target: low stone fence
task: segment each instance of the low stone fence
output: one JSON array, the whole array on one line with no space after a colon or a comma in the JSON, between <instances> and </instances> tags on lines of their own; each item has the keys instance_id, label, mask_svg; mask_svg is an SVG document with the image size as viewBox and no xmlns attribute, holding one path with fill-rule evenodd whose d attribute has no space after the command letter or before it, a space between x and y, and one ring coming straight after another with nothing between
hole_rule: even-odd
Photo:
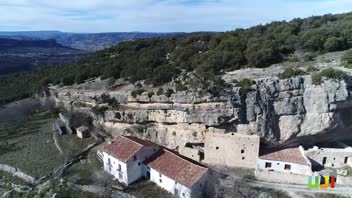
<instances>
[{"instance_id":1,"label":"low stone fence","mask_svg":"<svg viewBox=\"0 0 352 198\"><path fill-rule=\"evenodd\" d=\"M338 175L336 179L336 184L341 185L351 185L352 183L352 177L347 177Z\"/></svg>"},{"instance_id":2,"label":"low stone fence","mask_svg":"<svg viewBox=\"0 0 352 198\"><path fill-rule=\"evenodd\" d=\"M102 187L93 185L80 185L69 182L67 182L67 185L73 189L79 191L88 192L92 193L99 194L103 193L106 189Z\"/></svg>"},{"instance_id":3,"label":"low stone fence","mask_svg":"<svg viewBox=\"0 0 352 198\"><path fill-rule=\"evenodd\" d=\"M308 176L306 175L291 174L278 172L270 171L264 171L256 170L255 172L255 176L257 180L267 181L272 182L280 183L297 184L302 184L307 185L308 183Z\"/></svg>"},{"instance_id":4,"label":"low stone fence","mask_svg":"<svg viewBox=\"0 0 352 198\"><path fill-rule=\"evenodd\" d=\"M9 173L20 178L29 183L34 184L35 182L35 178L29 175L28 175L20 170L14 167L8 165L2 164L0 164L0 171L8 172Z\"/></svg>"}]
</instances>

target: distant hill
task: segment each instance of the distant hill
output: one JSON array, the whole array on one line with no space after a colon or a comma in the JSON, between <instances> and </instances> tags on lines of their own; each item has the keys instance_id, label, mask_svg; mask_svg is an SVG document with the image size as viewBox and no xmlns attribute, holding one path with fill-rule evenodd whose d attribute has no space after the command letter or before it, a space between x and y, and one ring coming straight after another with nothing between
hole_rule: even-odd
<instances>
[{"instance_id":1,"label":"distant hill","mask_svg":"<svg viewBox=\"0 0 352 198\"><path fill-rule=\"evenodd\" d=\"M226 85L221 76L224 72L252 67L262 68L285 61L297 62L314 60L317 55L329 52L343 51L352 48L352 12L343 14L316 16L303 19L299 18L288 21L282 21L221 33L195 33L178 36L148 39L140 39L128 42L123 42L110 48L92 53L74 63L61 66L48 67L35 72L25 73L20 75L0 76L0 99L5 103L12 100L26 97L45 88L50 84L71 85L75 83L81 83L88 79L96 77L109 78L122 78L127 79L131 82L136 82L142 80L147 84L158 86L173 81L178 85L176 90L200 90L200 92L208 92L214 95L221 93ZM244 87L251 87L251 80L242 82ZM288 70L287 75L296 74L296 70ZM188 82L190 73L193 77Z\"/></svg>"},{"instance_id":2,"label":"distant hill","mask_svg":"<svg viewBox=\"0 0 352 198\"><path fill-rule=\"evenodd\" d=\"M33 47L52 48L56 47L58 48L62 48L65 46L61 46L63 45L57 43L54 39L44 40L23 40L4 38L0 38L0 50L6 50L12 48L16 48L21 47L19 48L26 47Z\"/></svg>"},{"instance_id":3,"label":"distant hill","mask_svg":"<svg viewBox=\"0 0 352 198\"><path fill-rule=\"evenodd\" d=\"M16 72L25 71L29 71L40 68L46 65L53 65L65 63L69 63L88 53L84 51L66 47L58 43L54 39L44 40L22 40L10 38L0 38L0 74L6 74Z\"/></svg>"},{"instance_id":4,"label":"distant hill","mask_svg":"<svg viewBox=\"0 0 352 198\"><path fill-rule=\"evenodd\" d=\"M127 32L105 33L69 33L57 31L24 31L22 32L0 32L0 37L16 38L27 39L55 39L58 43L71 48L79 49L87 51L95 51L110 47L122 41L133 40L145 38L165 37L170 36L180 35L183 33L158 33L136 32Z\"/></svg>"}]
</instances>

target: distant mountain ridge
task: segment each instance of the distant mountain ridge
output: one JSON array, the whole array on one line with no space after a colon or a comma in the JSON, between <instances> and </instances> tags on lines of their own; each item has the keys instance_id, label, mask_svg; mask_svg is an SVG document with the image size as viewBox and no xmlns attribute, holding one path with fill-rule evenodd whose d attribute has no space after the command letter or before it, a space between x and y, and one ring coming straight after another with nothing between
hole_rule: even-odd
<instances>
[{"instance_id":1,"label":"distant mountain ridge","mask_svg":"<svg viewBox=\"0 0 352 198\"><path fill-rule=\"evenodd\" d=\"M110 47L118 43L123 41L141 39L145 38L166 37L170 36L181 35L185 33L160 33L138 32L122 32L100 33L71 33L56 31L21 31L19 32L0 32L0 37L14 38L25 39L42 39L40 40L54 39L61 45L77 49L88 51L97 51L106 48Z\"/></svg>"},{"instance_id":2,"label":"distant mountain ridge","mask_svg":"<svg viewBox=\"0 0 352 198\"><path fill-rule=\"evenodd\" d=\"M7 74L16 72L29 71L43 67L47 65L53 65L57 64L70 63L78 59L87 53L86 51L75 49L68 47L62 45L58 43L53 39L43 40L15 39L11 38L0 38L0 74Z\"/></svg>"},{"instance_id":3,"label":"distant mountain ridge","mask_svg":"<svg viewBox=\"0 0 352 198\"><path fill-rule=\"evenodd\" d=\"M26 40L20 39L22 40L17 39L7 38L0 38L0 50L11 48L22 47L42 47L46 48L60 47L64 48L64 46L58 43L53 39L43 40Z\"/></svg>"},{"instance_id":4,"label":"distant mountain ridge","mask_svg":"<svg viewBox=\"0 0 352 198\"><path fill-rule=\"evenodd\" d=\"M145 38L162 37L173 36L182 33L145 33L141 32L121 33L69 33L57 31L25 31L21 32L0 32L0 75L24 71L30 71L36 68L40 68L47 65L70 63L78 59L89 52L99 50L113 46L122 41L133 40Z\"/></svg>"}]
</instances>

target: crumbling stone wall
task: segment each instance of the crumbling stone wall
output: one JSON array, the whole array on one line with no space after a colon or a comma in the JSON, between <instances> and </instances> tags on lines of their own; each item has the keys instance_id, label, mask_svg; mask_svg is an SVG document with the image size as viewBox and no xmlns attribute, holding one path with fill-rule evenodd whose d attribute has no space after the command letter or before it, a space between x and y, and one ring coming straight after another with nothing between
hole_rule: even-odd
<instances>
[{"instance_id":1,"label":"crumbling stone wall","mask_svg":"<svg viewBox=\"0 0 352 198\"><path fill-rule=\"evenodd\" d=\"M2 164L0 164L0 171L8 172L9 173L20 178L29 183L33 183L32 184L35 182L35 178L29 175L28 175L20 170L14 167L8 165Z\"/></svg>"},{"instance_id":2,"label":"crumbling stone wall","mask_svg":"<svg viewBox=\"0 0 352 198\"><path fill-rule=\"evenodd\" d=\"M255 176L257 180L267 181L272 182L282 183L297 184L307 185L308 180L308 176L288 173L277 172L271 171L266 171L256 170L255 172Z\"/></svg>"},{"instance_id":3,"label":"crumbling stone wall","mask_svg":"<svg viewBox=\"0 0 352 198\"><path fill-rule=\"evenodd\" d=\"M305 151L306 156L311 159L313 167L314 166L319 166L332 167L336 168L347 165L350 165L350 161L352 158L352 148L349 147L344 149L321 148L315 147Z\"/></svg>"},{"instance_id":4,"label":"crumbling stone wall","mask_svg":"<svg viewBox=\"0 0 352 198\"><path fill-rule=\"evenodd\" d=\"M226 133L212 132L208 132L205 136L205 148L204 152L205 156L205 163L216 165L226 166L231 167L239 167L256 168L256 164L259 153L259 149L260 139L257 135L245 135L237 133Z\"/></svg>"}]
</instances>

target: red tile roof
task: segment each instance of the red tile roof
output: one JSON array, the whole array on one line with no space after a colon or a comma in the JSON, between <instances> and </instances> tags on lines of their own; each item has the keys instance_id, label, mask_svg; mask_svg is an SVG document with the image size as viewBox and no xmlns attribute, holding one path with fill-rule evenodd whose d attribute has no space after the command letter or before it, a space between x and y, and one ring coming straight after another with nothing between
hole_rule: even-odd
<instances>
[{"instance_id":1,"label":"red tile roof","mask_svg":"<svg viewBox=\"0 0 352 198\"><path fill-rule=\"evenodd\" d=\"M183 185L190 188L207 172L208 168L202 166L194 163L181 157L174 153L166 149L161 149L159 153L154 156L146 162L149 167Z\"/></svg>"},{"instance_id":2,"label":"red tile roof","mask_svg":"<svg viewBox=\"0 0 352 198\"><path fill-rule=\"evenodd\" d=\"M141 149L144 147L153 147L154 145L153 143L139 139L135 137L127 136L119 136L112 141L112 143L103 147L103 151L109 154L117 159L121 161L126 162L132 157Z\"/></svg>"},{"instance_id":3,"label":"red tile roof","mask_svg":"<svg viewBox=\"0 0 352 198\"><path fill-rule=\"evenodd\" d=\"M305 165L309 165L308 163L301 152L299 148L287 148L289 149L278 150L280 151L271 152L267 154L261 155L258 157L261 159L267 160L280 161L293 163Z\"/></svg>"}]
</instances>

